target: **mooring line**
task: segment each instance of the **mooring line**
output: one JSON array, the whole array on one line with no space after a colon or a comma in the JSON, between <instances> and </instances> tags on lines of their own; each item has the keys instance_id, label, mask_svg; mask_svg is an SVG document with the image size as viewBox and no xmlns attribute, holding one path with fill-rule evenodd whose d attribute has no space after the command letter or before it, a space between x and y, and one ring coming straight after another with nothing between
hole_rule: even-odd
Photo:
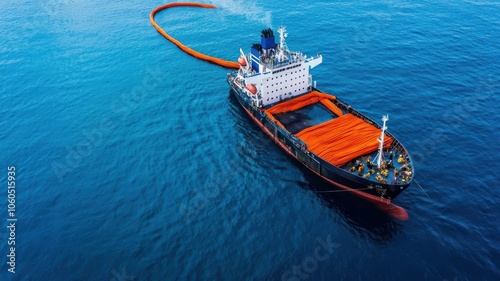
<instances>
[{"instance_id":1,"label":"mooring line","mask_svg":"<svg viewBox=\"0 0 500 281\"><path fill-rule=\"evenodd\" d=\"M430 198L426 192L425 191L420 185L415 178L415 182L424 193L429 199L430 199Z\"/></svg>"},{"instance_id":2,"label":"mooring line","mask_svg":"<svg viewBox=\"0 0 500 281\"><path fill-rule=\"evenodd\" d=\"M362 188L364 189L343 190L338 190L322 191L316 191L314 192L321 193L329 193L346 192L354 192L356 191L367 190L371 188Z\"/></svg>"}]
</instances>

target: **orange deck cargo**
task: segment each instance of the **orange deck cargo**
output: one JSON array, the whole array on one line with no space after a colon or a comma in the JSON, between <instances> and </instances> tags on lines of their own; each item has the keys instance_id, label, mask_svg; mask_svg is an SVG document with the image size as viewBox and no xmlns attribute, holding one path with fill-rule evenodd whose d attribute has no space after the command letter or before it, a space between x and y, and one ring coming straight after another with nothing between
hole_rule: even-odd
<instances>
[{"instance_id":1,"label":"orange deck cargo","mask_svg":"<svg viewBox=\"0 0 500 281\"><path fill-rule=\"evenodd\" d=\"M351 114L347 114L312 127L306 128L295 135L307 144L308 149L330 163L337 166L341 166L359 157L370 153L377 150L379 144L378 139L381 133L381 130L361 119ZM392 138L387 135L384 138L384 148L389 148L392 142Z\"/></svg>"},{"instance_id":2,"label":"orange deck cargo","mask_svg":"<svg viewBox=\"0 0 500 281\"><path fill-rule=\"evenodd\" d=\"M280 126L284 127L273 115L294 111L309 105L319 102L339 117L334 119L305 129L295 135L307 144L308 149L326 161L336 166L342 166L351 161L361 156L372 153L378 149L381 130L361 119L351 114L347 114L343 115L342 110L331 101L335 100L334 96L329 95L314 91L310 93L302 96L279 104L266 110L266 114ZM386 134L384 141L384 148L389 148L392 143L392 138Z\"/></svg>"}]
</instances>

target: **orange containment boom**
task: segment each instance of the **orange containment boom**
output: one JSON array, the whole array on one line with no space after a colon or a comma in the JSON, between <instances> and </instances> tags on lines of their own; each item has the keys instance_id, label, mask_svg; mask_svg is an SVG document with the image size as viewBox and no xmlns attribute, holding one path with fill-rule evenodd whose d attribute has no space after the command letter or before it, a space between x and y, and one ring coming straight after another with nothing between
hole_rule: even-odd
<instances>
[{"instance_id":1,"label":"orange containment boom","mask_svg":"<svg viewBox=\"0 0 500 281\"><path fill-rule=\"evenodd\" d=\"M359 157L370 153L377 150L379 144L378 139L382 130L351 114L347 114L343 115L342 110L332 102L337 97L315 91L312 92L291 100L283 102L272 107L265 111L266 115L272 120L282 127L285 127L272 115L295 111L306 106L320 102L339 117L332 120L307 128L296 134L297 137L307 144L308 149L326 161L336 166L341 166ZM384 148L388 148L392 143L392 138L386 134L384 141Z\"/></svg>"},{"instance_id":2,"label":"orange containment boom","mask_svg":"<svg viewBox=\"0 0 500 281\"><path fill-rule=\"evenodd\" d=\"M309 150L316 154L326 161L339 167L359 157L370 153L377 150L379 144L378 139L382 130L349 113L332 120L307 128L295 135L307 144ZM389 148L393 140L388 134L384 139L384 148Z\"/></svg>"},{"instance_id":3,"label":"orange containment boom","mask_svg":"<svg viewBox=\"0 0 500 281\"><path fill-rule=\"evenodd\" d=\"M330 100L336 100L335 96L330 95L322 93L316 91L312 91L312 92L285 102L283 102L268 109L267 112L270 114L276 114L294 111L299 109L308 105L314 104L321 101L329 102L330 106L325 104L324 105L334 112L338 116L342 115L342 111L333 104ZM333 110L333 108L337 108Z\"/></svg>"},{"instance_id":4,"label":"orange containment boom","mask_svg":"<svg viewBox=\"0 0 500 281\"><path fill-rule=\"evenodd\" d=\"M173 7L185 6L192 7L212 8L216 8L216 6L208 4L188 2L174 2L176 3L171 3L160 6L153 10L150 14L150 21L157 31L167 39L173 43L182 50L187 53L197 58L219 65L224 67L229 68L239 69L240 66L238 62L229 61L214 57L203 54L188 47L184 45L179 41L169 35L155 22L154 17L157 13L163 10Z\"/></svg>"},{"instance_id":5,"label":"orange containment boom","mask_svg":"<svg viewBox=\"0 0 500 281\"><path fill-rule=\"evenodd\" d=\"M279 126L284 127L273 115L297 110L306 106L320 102L335 114L338 116L342 116L342 110L331 102L337 98L331 95L326 94L315 91L312 92L291 100L283 102L272 107L265 111L266 115L273 121L276 122Z\"/></svg>"}]
</instances>

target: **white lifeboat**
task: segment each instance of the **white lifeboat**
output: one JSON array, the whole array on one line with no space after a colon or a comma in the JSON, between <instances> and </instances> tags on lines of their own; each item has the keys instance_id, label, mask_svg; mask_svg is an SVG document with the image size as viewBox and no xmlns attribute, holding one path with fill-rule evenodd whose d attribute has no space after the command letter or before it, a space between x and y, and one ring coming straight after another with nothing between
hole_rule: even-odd
<instances>
[{"instance_id":1,"label":"white lifeboat","mask_svg":"<svg viewBox=\"0 0 500 281\"><path fill-rule=\"evenodd\" d=\"M252 94L256 94L257 90L256 86L253 84L247 84L246 87L246 89L252 93Z\"/></svg>"}]
</instances>

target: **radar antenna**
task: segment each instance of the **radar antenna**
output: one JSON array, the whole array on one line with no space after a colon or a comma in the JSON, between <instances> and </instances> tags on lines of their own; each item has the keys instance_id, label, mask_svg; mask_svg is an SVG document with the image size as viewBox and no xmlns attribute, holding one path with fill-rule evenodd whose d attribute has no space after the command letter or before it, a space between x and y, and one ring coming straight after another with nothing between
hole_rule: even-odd
<instances>
[{"instance_id":1,"label":"radar antenna","mask_svg":"<svg viewBox=\"0 0 500 281\"><path fill-rule=\"evenodd\" d=\"M286 32L286 27L282 26L278 28L278 32L280 35L280 43L279 47L278 54L277 54L279 62L283 62L285 60L286 56L285 52L288 53L289 51L285 41L285 39L288 35Z\"/></svg>"}]
</instances>

